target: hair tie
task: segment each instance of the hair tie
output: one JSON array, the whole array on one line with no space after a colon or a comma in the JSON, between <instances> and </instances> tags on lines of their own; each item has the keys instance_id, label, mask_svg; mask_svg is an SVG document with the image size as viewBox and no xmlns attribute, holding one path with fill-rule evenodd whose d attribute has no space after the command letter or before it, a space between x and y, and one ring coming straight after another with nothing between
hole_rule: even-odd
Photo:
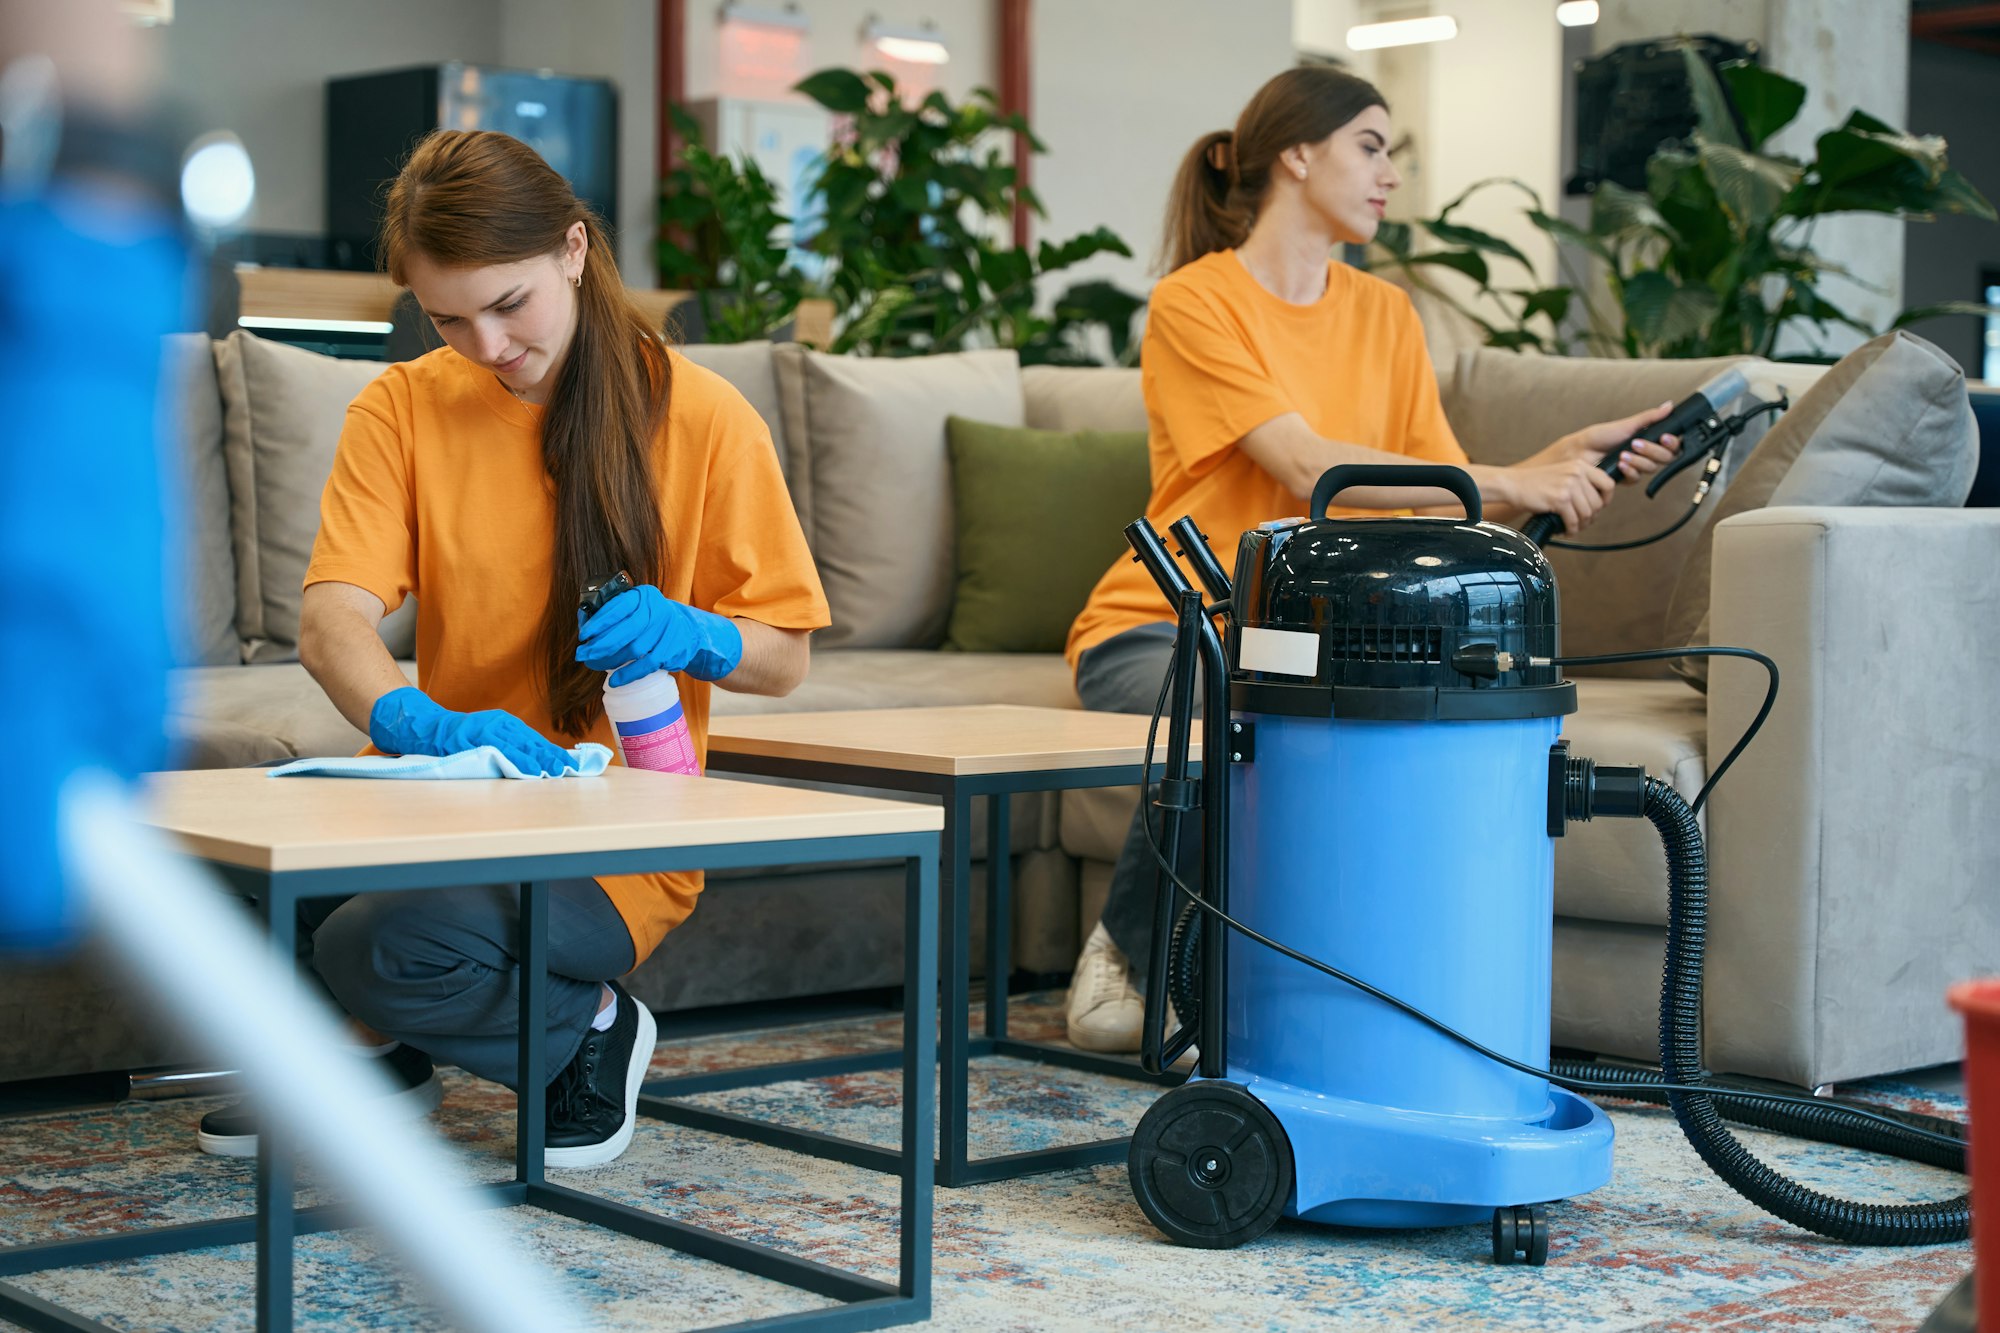
<instances>
[{"instance_id":1,"label":"hair tie","mask_svg":"<svg viewBox=\"0 0 2000 1333\"><path fill-rule=\"evenodd\" d=\"M1221 131L1221 137L1211 144L1207 154L1207 161L1213 169L1223 172L1230 172L1233 166L1234 151L1233 144L1233 131Z\"/></svg>"}]
</instances>

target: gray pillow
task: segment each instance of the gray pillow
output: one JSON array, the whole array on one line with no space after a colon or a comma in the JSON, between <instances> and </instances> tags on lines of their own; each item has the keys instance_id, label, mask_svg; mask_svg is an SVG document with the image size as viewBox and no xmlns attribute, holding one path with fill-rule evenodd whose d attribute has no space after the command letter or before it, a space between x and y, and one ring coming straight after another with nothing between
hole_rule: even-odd
<instances>
[{"instance_id":1,"label":"gray pillow","mask_svg":"<svg viewBox=\"0 0 2000 1333\"><path fill-rule=\"evenodd\" d=\"M381 362L337 359L267 340L237 329L216 348L216 369L223 400L223 449L228 471L237 580L236 626L246 663L296 661L303 581L320 520L319 506L349 402L387 366ZM414 657L415 602L410 598L382 622L380 633L395 658Z\"/></svg>"},{"instance_id":2,"label":"gray pillow","mask_svg":"<svg viewBox=\"0 0 2000 1333\"><path fill-rule=\"evenodd\" d=\"M1668 609L1665 640L1671 645L1695 645L1707 642L1714 527L1732 515L1771 505L1958 507L1969 496L1978 462L1977 428L1960 366L1936 346L1904 330L1880 336L1849 353L1798 400L1741 466L1682 571ZM1675 661L1674 670L1698 688L1707 688L1707 659Z\"/></svg>"},{"instance_id":3,"label":"gray pillow","mask_svg":"<svg viewBox=\"0 0 2000 1333\"><path fill-rule=\"evenodd\" d=\"M786 437L796 460L788 482L811 493L800 513L832 613L832 625L814 636L819 647L935 648L943 641L953 590L953 490L944 423L951 414L1010 427L1023 424L1024 405L1018 357L1010 348L907 358L841 356L781 345L776 360ZM801 443L809 445L801 466Z\"/></svg>"}]
</instances>

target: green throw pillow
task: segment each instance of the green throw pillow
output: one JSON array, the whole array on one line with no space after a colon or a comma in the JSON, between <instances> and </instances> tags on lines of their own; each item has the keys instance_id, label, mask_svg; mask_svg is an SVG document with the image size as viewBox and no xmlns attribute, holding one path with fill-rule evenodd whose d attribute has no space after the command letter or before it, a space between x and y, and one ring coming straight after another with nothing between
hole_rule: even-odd
<instances>
[{"instance_id":1,"label":"green throw pillow","mask_svg":"<svg viewBox=\"0 0 2000 1333\"><path fill-rule=\"evenodd\" d=\"M1059 652L1091 589L1125 547L1123 527L1144 513L1151 489L1145 432L1055 431L1002 426L951 417L947 422L955 508L956 583L944 649L983 652Z\"/></svg>"}]
</instances>

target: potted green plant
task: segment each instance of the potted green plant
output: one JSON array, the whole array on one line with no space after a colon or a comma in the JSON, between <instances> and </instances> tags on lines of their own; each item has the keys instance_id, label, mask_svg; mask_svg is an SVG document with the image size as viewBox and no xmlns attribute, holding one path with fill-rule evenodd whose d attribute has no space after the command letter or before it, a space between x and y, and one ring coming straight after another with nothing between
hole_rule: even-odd
<instances>
[{"instance_id":1,"label":"potted green plant","mask_svg":"<svg viewBox=\"0 0 2000 1333\"><path fill-rule=\"evenodd\" d=\"M1663 145L1649 160L1644 192L1606 182L1594 193L1588 227L1577 227L1549 214L1534 191L1517 180L1481 181L1426 221L1383 227L1372 261L1401 271L1413 285L1436 293L1483 327L1492 346L1640 357L1699 357L1743 353L1771 356L1787 329L1812 334L1840 325L1871 336L1878 331L1834 305L1820 289L1824 276L1846 272L1814 252L1810 241L1816 219L1841 213L1876 213L1913 221L1953 212L1994 220L1995 208L1965 177L1948 167L1942 138L1904 133L1859 110L1816 140L1813 158L1803 161L1765 150L1770 138L1794 119L1807 95L1803 84L1743 61L1715 71L1689 46L1682 46L1699 124L1687 143ZM1497 186L1524 191L1533 225L1600 262L1604 278L1601 300L1583 275L1567 270L1565 285L1538 286L1528 258L1502 238L1452 220L1470 195ZM1978 303L1953 302L1903 311L1891 327L1938 315L1985 312ZM1431 277L1440 266L1472 278L1481 300L1467 303ZM1494 274L1501 263L1519 266L1530 285L1506 286ZM1420 249L1420 234L1442 245Z\"/></svg>"}]
</instances>

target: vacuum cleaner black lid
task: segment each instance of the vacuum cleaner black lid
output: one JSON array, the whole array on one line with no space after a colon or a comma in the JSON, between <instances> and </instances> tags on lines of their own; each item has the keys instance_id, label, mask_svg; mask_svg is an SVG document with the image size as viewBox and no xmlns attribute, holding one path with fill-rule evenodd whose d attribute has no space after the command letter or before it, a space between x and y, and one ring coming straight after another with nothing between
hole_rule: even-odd
<instances>
[{"instance_id":1,"label":"vacuum cleaner black lid","mask_svg":"<svg viewBox=\"0 0 2000 1333\"><path fill-rule=\"evenodd\" d=\"M1244 534L1239 545L1229 639L1233 686L1257 686L1241 705L1264 711L1361 716L1428 717L1550 716L1574 710L1574 692L1551 666L1529 666L1528 658L1558 655L1558 594L1552 570L1537 545L1505 525L1440 517L1329 518L1270 525ZM1362 697L1382 690L1437 692L1432 702ZM1329 688L1348 700L1325 702Z\"/></svg>"}]
</instances>

